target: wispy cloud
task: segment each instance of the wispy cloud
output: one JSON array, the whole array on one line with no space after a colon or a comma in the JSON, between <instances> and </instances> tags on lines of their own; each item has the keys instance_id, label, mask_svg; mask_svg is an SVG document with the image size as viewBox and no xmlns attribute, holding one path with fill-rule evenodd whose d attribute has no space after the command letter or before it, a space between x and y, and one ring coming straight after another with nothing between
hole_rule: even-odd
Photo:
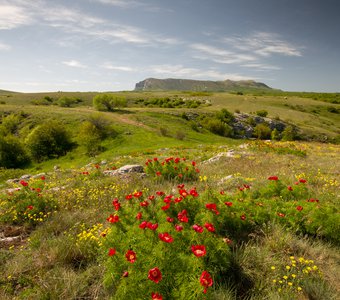
<instances>
[{"instance_id":1,"label":"wispy cloud","mask_svg":"<svg viewBox=\"0 0 340 300\"><path fill-rule=\"evenodd\" d=\"M190 47L195 50L199 53L194 55L194 58L210 60L219 63L227 64L231 64L247 62L256 60L256 57L252 55L244 53L237 53L232 51L219 48L216 47L203 44L194 44Z\"/></svg>"},{"instance_id":2,"label":"wispy cloud","mask_svg":"<svg viewBox=\"0 0 340 300\"><path fill-rule=\"evenodd\" d=\"M30 15L25 10L25 9L19 6L7 4L5 3L6 4L0 3L0 30L8 29L12 29L21 26L26 25L32 22L32 19Z\"/></svg>"},{"instance_id":3,"label":"wispy cloud","mask_svg":"<svg viewBox=\"0 0 340 300\"><path fill-rule=\"evenodd\" d=\"M270 56L275 54L279 55L292 56L302 56L301 50L296 46L280 38L280 36L274 33L264 32L257 32L245 37L225 37L222 41L240 50L247 52L252 52L258 55L265 57Z\"/></svg>"},{"instance_id":4,"label":"wispy cloud","mask_svg":"<svg viewBox=\"0 0 340 300\"><path fill-rule=\"evenodd\" d=\"M119 66L113 65L109 63L106 63L101 66L104 68L110 70L114 70L128 72L133 72L137 71L137 69L129 66Z\"/></svg>"},{"instance_id":5,"label":"wispy cloud","mask_svg":"<svg viewBox=\"0 0 340 300\"><path fill-rule=\"evenodd\" d=\"M170 10L166 10L163 8L159 6L152 5L148 3L138 0L139 1L131 0L90 0L91 2L100 3L105 5L109 5L118 7L124 9L141 9L148 12L155 12L164 11L173 12Z\"/></svg>"},{"instance_id":6,"label":"wispy cloud","mask_svg":"<svg viewBox=\"0 0 340 300\"><path fill-rule=\"evenodd\" d=\"M280 70L281 68L277 66L264 64L260 63L249 63L247 64L243 64L241 65L242 67L253 68L260 70Z\"/></svg>"},{"instance_id":7,"label":"wispy cloud","mask_svg":"<svg viewBox=\"0 0 340 300\"><path fill-rule=\"evenodd\" d=\"M212 69L205 70L196 68L189 68L182 65L171 65L166 64L162 65L155 65L150 67L149 72L162 77L167 77L184 78L182 77L191 78L205 80L209 79L212 80L224 80L228 79L235 80L242 80L255 79L255 78L234 73L225 73Z\"/></svg>"},{"instance_id":8,"label":"wispy cloud","mask_svg":"<svg viewBox=\"0 0 340 300\"><path fill-rule=\"evenodd\" d=\"M87 68L87 66L76 60L71 60L69 61L63 61L62 64L63 64L70 67L81 68Z\"/></svg>"},{"instance_id":9,"label":"wispy cloud","mask_svg":"<svg viewBox=\"0 0 340 300\"><path fill-rule=\"evenodd\" d=\"M7 51L11 49L11 46L7 44L0 42L0 51Z\"/></svg>"}]
</instances>

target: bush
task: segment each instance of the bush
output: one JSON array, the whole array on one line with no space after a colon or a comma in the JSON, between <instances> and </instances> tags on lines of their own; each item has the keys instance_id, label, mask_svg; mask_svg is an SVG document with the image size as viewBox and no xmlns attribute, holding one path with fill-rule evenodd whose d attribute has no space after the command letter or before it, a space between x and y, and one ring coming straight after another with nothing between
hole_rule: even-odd
<instances>
[{"instance_id":1,"label":"bush","mask_svg":"<svg viewBox=\"0 0 340 300\"><path fill-rule=\"evenodd\" d=\"M261 117L266 117L268 115L268 111L264 110L258 110L260 111L256 111L256 115L260 116Z\"/></svg>"},{"instance_id":2,"label":"bush","mask_svg":"<svg viewBox=\"0 0 340 300\"><path fill-rule=\"evenodd\" d=\"M82 100L78 98L74 97L69 97L63 96L58 99L57 104L62 107L70 107L75 105L81 102L82 102Z\"/></svg>"},{"instance_id":3,"label":"bush","mask_svg":"<svg viewBox=\"0 0 340 300\"><path fill-rule=\"evenodd\" d=\"M216 118L220 120L222 122L226 123L230 125L234 120L235 119L233 114L226 109L224 107L222 110L216 113Z\"/></svg>"},{"instance_id":4,"label":"bush","mask_svg":"<svg viewBox=\"0 0 340 300\"><path fill-rule=\"evenodd\" d=\"M101 135L99 129L92 123L88 121L84 121L81 125L79 129L79 134L78 136L79 144L86 148L86 154L90 156L94 156L99 153L102 149L101 144Z\"/></svg>"},{"instance_id":5,"label":"bush","mask_svg":"<svg viewBox=\"0 0 340 300\"><path fill-rule=\"evenodd\" d=\"M231 137L233 135L233 131L231 127L227 124L223 122L219 119L213 118L206 118L203 123L203 126L211 132L218 135L227 137Z\"/></svg>"},{"instance_id":6,"label":"bush","mask_svg":"<svg viewBox=\"0 0 340 300\"><path fill-rule=\"evenodd\" d=\"M69 134L66 130L62 124L56 121L51 121L38 126L27 136L26 143L27 146L33 159L37 161L41 161L46 159L58 157L66 154L72 147L72 143Z\"/></svg>"},{"instance_id":7,"label":"bush","mask_svg":"<svg viewBox=\"0 0 340 300\"><path fill-rule=\"evenodd\" d=\"M257 124L255 128L254 129L254 135L259 139L270 139L271 135L271 130L267 124L260 123L262 124Z\"/></svg>"},{"instance_id":8,"label":"bush","mask_svg":"<svg viewBox=\"0 0 340 300\"><path fill-rule=\"evenodd\" d=\"M114 111L114 109L121 107L126 107L127 103L126 98L122 97L119 97L112 94L97 94L93 99L93 105L96 110L103 111Z\"/></svg>"},{"instance_id":9,"label":"bush","mask_svg":"<svg viewBox=\"0 0 340 300\"><path fill-rule=\"evenodd\" d=\"M292 126L290 125L286 127L282 133L282 141L292 141L296 139L296 137L297 133L295 128Z\"/></svg>"},{"instance_id":10,"label":"bush","mask_svg":"<svg viewBox=\"0 0 340 300\"><path fill-rule=\"evenodd\" d=\"M20 168L24 166L29 163L29 158L22 144L19 139L12 136L2 137L0 135L0 167L5 168Z\"/></svg>"}]
</instances>

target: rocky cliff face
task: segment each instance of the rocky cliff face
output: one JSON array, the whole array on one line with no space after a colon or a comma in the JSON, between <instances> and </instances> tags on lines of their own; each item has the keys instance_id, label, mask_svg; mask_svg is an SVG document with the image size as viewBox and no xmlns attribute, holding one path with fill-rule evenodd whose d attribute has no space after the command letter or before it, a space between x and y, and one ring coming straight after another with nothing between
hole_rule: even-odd
<instances>
[{"instance_id":1,"label":"rocky cliff face","mask_svg":"<svg viewBox=\"0 0 340 300\"><path fill-rule=\"evenodd\" d=\"M135 86L135 91L140 91L171 90L186 91L213 91L211 92L228 91L242 89L272 89L264 83L256 82L251 80L239 81L233 81L229 80L221 81L207 81L184 79L172 79L174 78L164 79L149 78L139 82Z\"/></svg>"}]
</instances>

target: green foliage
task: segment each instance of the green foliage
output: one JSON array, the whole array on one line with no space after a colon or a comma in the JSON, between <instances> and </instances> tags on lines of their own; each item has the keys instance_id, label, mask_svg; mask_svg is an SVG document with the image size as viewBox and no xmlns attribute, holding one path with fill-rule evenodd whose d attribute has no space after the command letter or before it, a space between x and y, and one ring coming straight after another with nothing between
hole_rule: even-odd
<instances>
[{"instance_id":1,"label":"green foliage","mask_svg":"<svg viewBox=\"0 0 340 300\"><path fill-rule=\"evenodd\" d=\"M270 139L271 135L271 131L272 132L268 125L264 123L260 123L256 125L254 129L254 136L258 138L259 139Z\"/></svg>"},{"instance_id":2,"label":"green foliage","mask_svg":"<svg viewBox=\"0 0 340 300\"><path fill-rule=\"evenodd\" d=\"M72 143L69 134L61 123L52 120L43 124L39 125L31 131L31 132L27 137L25 142L30 153L33 159L37 161L41 161L47 159L61 156L66 154L72 147Z\"/></svg>"},{"instance_id":3,"label":"green foliage","mask_svg":"<svg viewBox=\"0 0 340 300\"><path fill-rule=\"evenodd\" d=\"M99 130L94 124L89 121L86 121L81 124L79 129L78 138L79 144L85 148L86 150L86 154L90 156L94 156L99 153L102 149L101 142L102 138Z\"/></svg>"},{"instance_id":4,"label":"green foliage","mask_svg":"<svg viewBox=\"0 0 340 300\"><path fill-rule=\"evenodd\" d=\"M282 141L292 141L296 139L297 133L296 128L290 125L286 127L282 133Z\"/></svg>"},{"instance_id":5,"label":"green foliage","mask_svg":"<svg viewBox=\"0 0 340 300\"><path fill-rule=\"evenodd\" d=\"M201 101L197 100L185 100L185 102L182 98L178 98L177 96L173 98L168 97L156 98L151 98L147 99L141 98L135 101L136 104L139 104L148 107L153 107L172 108L181 108L179 107L195 108L199 107L202 103Z\"/></svg>"},{"instance_id":6,"label":"green foliage","mask_svg":"<svg viewBox=\"0 0 340 300\"><path fill-rule=\"evenodd\" d=\"M125 107L127 106L127 102L125 97L120 97L113 94L97 94L93 99L93 105L96 110L101 111L113 111L118 108Z\"/></svg>"},{"instance_id":7,"label":"green foliage","mask_svg":"<svg viewBox=\"0 0 340 300\"><path fill-rule=\"evenodd\" d=\"M216 114L216 118L220 120L220 121L230 125L234 120L235 119L233 114L226 109L224 108L217 112Z\"/></svg>"},{"instance_id":8,"label":"green foliage","mask_svg":"<svg viewBox=\"0 0 340 300\"><path fill-rule=\"evenodd\" d=\"M151 176L157 179L162 180L174 180L182 182L183 181L194 181L198 179L199 170L195 167L196 163L193 161L190 163L186 162L186 158L170 157L161 162L156 158L152 159L154 160L149 159L146 163L146 167L145 172Z\"/></svg>"},{"instance_id":9,"label":"green foliage","mask_svg":"<svg viewBox=\"0 0 340 300\"><path fill-rule=\"evenodd\" d=\"M230 137L233 135L233 131L231 127L226 123L222 121L219 119L211 117L207 117L203 120L202 124L204 128L215 134L226 137Z\"/></svg>"},{"instance_id":10,"label":"green foliage","mask_svg":"<svg viewBox=\"0 0 340 300\"><path fill-rule=\"evenodd\" d=\"M274 128L272 132L271 133L271 138L272 140L276 140L276 141L280 140L281 134L280 136L280 132L276 129L278 128Z\"/></svg>"},{"instance_id":11,"label":"green foliage","mask_svg":"<svg viewBox=\"0 0 340 300\"><path fill-rule=\"evenodd\" d=\"M268 111L264 110L258 110L257 112L256 110L256 115L260 116L261 117L267 117L268 113Z\"/></svg>"},{"instance_id":12,"label":"green foliage","mask_svg":"<svg viewBox=\"0 0 340 300\"><path fill-rule=\"evenodd\" d=\"M63 96L59 98L56 103L58 106L65 107L70 107L82 102L84 102L79 98L73 97L69 97Z\"/></svg>"},{"instance_id":13,"label":"green foliage","mask_svg":"<svg viewBox=\"0 0 340 300\"><path fill-rule=\"evenodd\" d=\"M21 115L12 113L3 118L1 124L1 128L3 132L5 135L10 134L15 134L17 131L19 127L22 117Z\"/></svg>"},{"instance_id":14,"label":"green foliage","mask_svg":"<svg viewBox=\"0 0 340 300\"><path fill-rule=\"evenodd\" d=\"M46 220L57 208L57 204L55 199L44 193L44 177L43 177L33 182L27 182L23 180L20 181L20 188L12 193L6 195L0 205L0 222L15 225L27 225L34 226Z\"/></svg>"},{"instance_id":15,"label":"green foliage","mask_svg":"<svg viewBox=\"0 0 340 300\"><path fill-rule=\"evenodd\" d=\"M26 152L24 147L19 139L10 135L5 137L0 136L0 168L19 168L23 167L28 164L30 160Z\"/></svg>"}]
</instances>

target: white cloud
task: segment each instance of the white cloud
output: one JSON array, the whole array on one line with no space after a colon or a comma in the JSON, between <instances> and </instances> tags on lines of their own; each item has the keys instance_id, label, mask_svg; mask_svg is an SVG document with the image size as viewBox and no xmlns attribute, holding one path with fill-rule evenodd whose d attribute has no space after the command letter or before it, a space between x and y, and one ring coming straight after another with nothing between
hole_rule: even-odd
<instances>
[{"instance_id":1,"label":"white cloud","mask_svg":"<svg viewBox=\"0 0 340 300\"><path fill-rule=\"evenodd\" d=\"M292 45L292 44L281 39L277 34L266 32L256 32L246 37L228 37L223 39L222 41L225 42L238 49L247 52L252 52L264 57L270 56L274 54L278 54L288 56L302 56L301 52L297 46Z\"/></svg>"},{"instance_id":2,"label":"white cloud","mask_svg":"<svg viewBox=\"0 0 340 300\"><path fill-rule=\"evenodd\" d=\"M3 29L11 29L25 25L26 25L32 22L32 19L25 9L19 6L4 4L0 4L0 30Z\"/></svg>"},{"instance_id":3,"label":"white cloud","mask_svg":"<svg viewBox=\"0 0 340 300\"><path fill-rule=\"evenodd\" d=\"M119 7L124 8L129 8L138 7L142 4L136 1L130 0L92 0L92 2L95 2L110 5Z\"/></svg>"},{"instance_id":4,"label":"white cloud","mask_svg":"<svg viewBox=\"0 0 340 300\"><path fill-rule=\"evenodd\" d=\"M241 65L242 67L253 68L261 70L280 70L281 68L277 66L270 65L258 63L247 63L249 64L245 64Z\"/></svg>"},{"instance_id":5,"label":"white cloud","mask_svg":"<svg viewBox=\"0 0 340 300\"><path fill-rule=\"evenodd\" d=\"M161 75L161 77L168 77L183 78L183 76L188 78L205 80L209 79L210 80L224 80L228 79L233 80L242 80L257 79L252 77L251 77L233 73L225 73L217 71L212 69L204 70L196 68L188 68L181 65L171 65L166 64L162 65L156 65L152 66L148 71L157 75Z\"/></svg>"},{"instance_id":6,"label":"white cloud","mask_svg":"<svg viewBox=\"0 0 340 300\"><path fill-rule=\"evenodd\" d=\"M11 49L11 46L7 44L0 42L0 51L7 51Z\"/></svg>"},{"instance_id":7,"label":"white cloud","mask_svg":"<svg viewBox=\"0 0 340 300\"><path fill-rule=\"evenodd\" d=\"M136 70L138 69L127 66L117 66L107 63L105 64L103 64L102 67L106 69L113 70L129 72L131 72L138 71Z\"/></svg>"},{"instance_id":8,"label":"white cloud","mask_svg":"<svg viewBox=\"0 0 340 300\"><path fill-rule=\"evenodd\" d=\"M71 67L80 68L87 68L87 66L78 61L74 60L69 60L71 61L63 61L62 63L67 66Z\"/></svg>"},{"instance_id":9,"label":"white cloud","mask_svg":"<svg viewBox=\"0 0 340 300\"><path fill-rule=\"evenodd\" d=\"M199 54L194 55L194 58L200 59L204 59L213 61L219 63L227 64L231 64L247 62L256 60L256 57L252 55L243 53L236 53L232 51L227 50L203 44L194 44L190 47L198 52Z\"/></svg>"}]
</instances>

